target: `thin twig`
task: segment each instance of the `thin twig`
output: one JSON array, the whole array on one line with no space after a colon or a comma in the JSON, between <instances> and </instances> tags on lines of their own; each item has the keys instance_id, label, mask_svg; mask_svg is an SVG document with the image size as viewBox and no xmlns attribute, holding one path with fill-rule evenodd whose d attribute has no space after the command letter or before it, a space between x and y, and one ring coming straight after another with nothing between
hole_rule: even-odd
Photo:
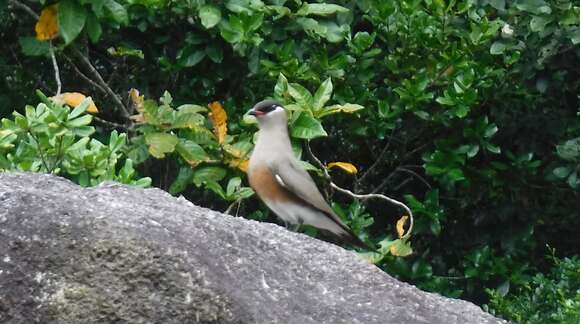
<instances>
[{"instance_id":1,"label":"thin twig","mask_svg":"<svg viewBox=\"0 0 580 324\"><path fill-rule=\"evenodd\" d=\"M338 191L350 196L353 198L363 199L364 200L373 198L385 200L393 204L398 206L403 209L408 213L409 219L409 227L407 231L400 239L407 239L410 235L413 229L414 221L413 215L411 210L403 203L399 201L382 194L356 194L350 191L351 190L344 189L338 186L332 182L329 182L331 186Z\"/></svg>"},{"instance_id":2,"label":"thin twig","mask_svg":"<svg viewBox=\"0 0 580 324\"><path fill-rule=\"evenodd\" d=\"M31 130L28 130L28 133L31 137L36 143L38 148L39 156L40 154L41 161L46 170L46 172L52 173L52 172L48 167L48 166L47 162L45 158L44 151L42 148L40 141L38 139Z\"/></svg>"},{"instance_id":3,"label":"thin twig","mask_svg":"<svg viewBox=\"0 0 580 324\"><path fill-rule=\"evenodd\" d=\"M93 115L93 119L100 123L101 123L112 128L118 128L126 130L128 129L126 125L124 125L106 120L99 117Z\"/></svg>"},{"instance_id":4,"label":"thin twig","mask_svg":"<svg viewBox=\"0 0 580 324\"><path fill-rule=\"evenodd\" d=\"M37 20L39 19L39 15L34 12L30 7L19 1L15 0L9 0L9 3L13 4L14 6L24 10L25 11L30 15Z\"/></svg>"},{"instance_id":5,"label":"thin twig","mask_svg":"<svg viewBox=\"0 0 580 324\"><path fill-rule=\"evenodd\" d=\"M97 81L106 91L108 95L112 97L114 101L119 108L123 116L129 124L131 122L129 118L130 114L128 110L122 102L120 98L109 86L104 80L100 74L85 55L82 54L78 49L73 47L73 50L75 54L82 62L88 69L93 76Z\"/></svg>"},{"instance_id":6,"label":"thin twig","mask_svg":"<svg viewBox=\"0 0 580 324\"><path fill-rule=\"evenodd\" d=\"M55 76L56 84L57 82L57 87L56 96L60 95L61 93L62 86L59 69L55 54L54 49L52 42L49 42L49 51L51 58Z\"/></svg>"},{"instance_id":7,"label":"thin twig","mask_svg":"<svg viewBox=\"0 0 580 324\"><path fill-rule=\"evenodd\" d=\"M402 171L410 174L414 176L422 182L430 189L432 188L430 184L427 181L427 180L414 171L407 169L403 167L398 167L397 169L398 171Z\"/></svg>"},{"instance_id":8,"label":"thin twig","mask_svg":"<svg viewBox=\"0 0 580 324\"><path fill-rule=\"evenodd\" d=\"M392 138L393 138L395 130L395 128L394 127L385 146L375 161L362 175L356 182L357 186L363 183L366 178L374 172L374 171L381 163L390 146Z\"/></svg>"},{"instance_id":9,"label":"thin twig","mask_svg":"<svg viewBox=\"0 0 580 324\"><path fill-rule=\"evenodd\" d=\"M306 148L308 152L311 157L319 166L323 171L332 188L344 194L351 196L350 197L364 200L373 198L385 200L391 203L400 207L406 211L409 217L409 226L407 232L401 236L401 239L407 239L410 235L413 229L414 222L414 218L411 210L403 203L399 201L382 194L356 194L349 190L340 187L333 182L332 181L328 172L328 171L324 165L313 153L310 147L308 141L306 144Z\"/></svg>"},{"instance_id":10,"label":"thin twig","mask_svg":"<svg viewBox=\"0 0 580 324\"><path fill-rule=\"evenodd\" d=\"M64 54L65 59L66 59L80 77L86 81L98 90L105 94L108 94L106 90L101 86L97 83L91 79L82 72L68 55Z\"/></svg>"}]
</instances>

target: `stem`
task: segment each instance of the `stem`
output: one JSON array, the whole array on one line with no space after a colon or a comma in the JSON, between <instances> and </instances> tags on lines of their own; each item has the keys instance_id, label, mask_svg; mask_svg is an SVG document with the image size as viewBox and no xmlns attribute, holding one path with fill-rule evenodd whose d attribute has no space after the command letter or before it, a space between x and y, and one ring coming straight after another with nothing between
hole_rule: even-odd
<instances>
[{"instance_id":1,"label":"stem","mask_svg":"<svg viewBox=\"0 0 580 324\"><path fill-rule=\"evenodd\" d=\"M47 172L52 173L49 170L47 162L44 156L44 152L38 139L34 134L32 131L28 130L28 133L31 137L36 143L38 148L39 156L40 154L41 161Z\"/></svg>"},{"instance_id":2,"label":"stem","mask_svg":"<svg viewBox=\"0 0 580 324\"><path fill-rule=\"evenodd\" d=\"M54 50L54 48L51 41L50 43L49 41L49 52L51 57L52 63L54 69L56 84L57 82L57 87L56 96L60 95L61 93L62 86L59 69Z\"/></svg>"},{"instance_id":3,"label":"stem","mask_svg":"<svg viewBox=\"0 0 580 324\"><path fill-rule=\"evenodd\" d=\"M75 54L87 68L92 75L97 81L98 84L103 88L104 88L108 95L112 97L113 100L120 110L122 114L129 124L131 122L129 118L130 114L128 110L122 102L118 95L114 92L104 80L100 74L92 64L88 58L81 53L78 49L73 47L73 50Z\"/></svg>"},{"instance_id":4,"label":"stem","mask_svg":"<svg viewBox=\"0 0 580 324\"><path fill-rule=\"evenodd\" d=\"M308 152L311 157L319 166L323 171L327 180L329 180L330 186L334 189L353 198L365 200L373 198L374 199L381 199L400 207L406 211L409 217L409 227L406 233L400 237L402 239L406 239L410 236L413 229L414 223L414 219L413 214L410 208L403 203L399 201L382 194L370 193L372 194L356 194L349 190L340 187L333 182L332 182L329 174L327 169L317 157L313 154L308 142L306 144L306 148Z\"/></svg>"}]
</instances>

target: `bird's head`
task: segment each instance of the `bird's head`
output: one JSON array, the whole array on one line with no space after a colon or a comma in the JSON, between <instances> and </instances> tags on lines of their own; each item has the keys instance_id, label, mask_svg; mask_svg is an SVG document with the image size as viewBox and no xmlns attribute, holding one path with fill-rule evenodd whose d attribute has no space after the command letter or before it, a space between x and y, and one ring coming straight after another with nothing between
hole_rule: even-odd
<instances>
[{"instance_id":1,"label":"bird's head","mask_svg":"<svg viewBox=\"0 0 580 324\"><path fill-rule=\"evenodd\" d=\"M272 100L265 100L256 104L249 112L249 114L255 116L259 123L261 127L267 126L282 125L285 127L287 126L287 114L285 110L281 104L276 101Z\"/></svg>"}]
</instances>

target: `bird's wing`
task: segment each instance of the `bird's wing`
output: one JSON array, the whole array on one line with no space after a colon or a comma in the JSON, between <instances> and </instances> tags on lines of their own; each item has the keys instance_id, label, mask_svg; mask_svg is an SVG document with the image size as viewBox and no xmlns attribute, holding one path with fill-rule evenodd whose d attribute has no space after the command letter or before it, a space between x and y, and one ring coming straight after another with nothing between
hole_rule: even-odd
<instances>
[{"instance_id":1,"label":"bird's wing","mask_svg":"<svg viewBox=\"0 0 580 324\"><path fill-rule=\"evenodd\" d=\"M272 171L280 185L281 185L309 205L325 213L342 228L347 229L346 225L336 215L332 209L325 200L308 173L295 161L288 159L284 159L286 160L280 161L271 167Z\"/></svg>"},{"instance_id":2,"label":"bird's wing","mask_svg":"<svg viewBox=\"0 0 580 324\"><path fill-rule=\"evenodd\" d=\"M291 159L287 159L277 163L270 168L277 182L289 192L293 194L306 204L322 212L326 215L342 230L334 233L351 244L373 252L375 249L361 241L341 220L327 203L313 181L309 174L301 167L297 161Z\"/></svg>"}]
</instances>

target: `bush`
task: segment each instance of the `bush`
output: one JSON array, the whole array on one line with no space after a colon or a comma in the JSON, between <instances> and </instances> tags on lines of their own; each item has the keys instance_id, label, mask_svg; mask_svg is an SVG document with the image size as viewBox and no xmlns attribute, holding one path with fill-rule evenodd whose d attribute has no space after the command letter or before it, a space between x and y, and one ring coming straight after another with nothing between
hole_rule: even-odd
<instances>
[{"instance_id":1,"label":"bush","mask_svg":"<svg viewBox=\"0 0 580 324\"><path fill-rule=\"evenodd\" d=\"M537 274L526 284L517 288L514 293L505 294L505 292L491 290L487 291L491 297L490 304L484 308L492 313L498 314L507 319L519 323L576 323L580 317L580 259L575 257L560 259L554 258L554 265L549 275Z\"/></svg>"}]
</instances>

